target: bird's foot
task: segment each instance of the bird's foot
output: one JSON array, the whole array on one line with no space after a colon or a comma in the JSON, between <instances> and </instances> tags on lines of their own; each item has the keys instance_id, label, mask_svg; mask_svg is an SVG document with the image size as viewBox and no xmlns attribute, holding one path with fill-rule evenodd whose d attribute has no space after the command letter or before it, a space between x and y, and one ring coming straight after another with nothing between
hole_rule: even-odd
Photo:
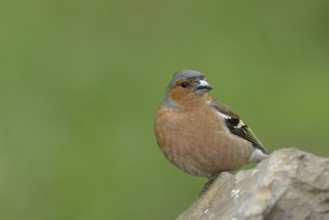
<instances>
[{"instance_id":1,"label":"bird's foot","mask_svg":"<svg viewBox=\"0 0 329 220\"><path fill-rule=\"evenodd\" d=\"M208 189L219 175L221 173L214 173L210 175L207 182L203 187L199 195L200 196Z\"/></svg>"}]
</instances>

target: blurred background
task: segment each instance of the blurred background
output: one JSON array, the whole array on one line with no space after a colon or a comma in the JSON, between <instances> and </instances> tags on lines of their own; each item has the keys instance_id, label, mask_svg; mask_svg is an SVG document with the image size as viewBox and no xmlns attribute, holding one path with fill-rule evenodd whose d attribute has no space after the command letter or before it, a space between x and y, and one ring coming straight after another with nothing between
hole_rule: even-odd
<instances>
[{"instance_id":1,"label":"blurred background","mask_svg":"<svg viewBox=\"0 0 329 220\"><path fill-rule=\"evenodd\" d=\"M270 151L293 146L323 157L329 157L328 135L329 109L329 5L327 0L223 1L169 0L165 1L45 0L20 1L16 0L0 2L0 209L0 219L56 220L61 219L174 219L196 199L206 179L187 175L169 163L158 149L153 132L153 117L173 73L182 69L193 69L203 72L214 87L211 95L223 101L243 117Z\"/></svg>"}]
</instances>

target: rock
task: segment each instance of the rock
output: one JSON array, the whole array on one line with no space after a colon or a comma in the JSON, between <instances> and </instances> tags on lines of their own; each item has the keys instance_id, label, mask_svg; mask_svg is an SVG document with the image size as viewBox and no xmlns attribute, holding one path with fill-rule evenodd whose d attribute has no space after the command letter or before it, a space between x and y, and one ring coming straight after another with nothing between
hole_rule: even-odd
<instances>
[{"instance_id":1,"label":"rock","mask_svg":"<svg viewBox=\"0 0 329 220\"><path fill-rule=\"evenodd\" d=\"M313 220L329 220L329 158L322 158L293 148L277 150L271 154L269 158L261 162L253 169L240 171L235 175L225 172L221 173L214 182L202 196L183 213L176 219L181 220L189 220L193 219L212 220L218 219L229 220L259 220L263 219L276 220L302 220L306 219Z\"/></svg>"}]
</instances>

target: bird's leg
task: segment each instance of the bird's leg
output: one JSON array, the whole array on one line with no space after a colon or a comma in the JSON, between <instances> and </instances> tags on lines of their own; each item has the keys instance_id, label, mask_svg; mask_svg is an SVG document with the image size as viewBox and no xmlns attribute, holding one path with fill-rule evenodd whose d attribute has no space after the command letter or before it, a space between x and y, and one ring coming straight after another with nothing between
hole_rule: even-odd
<instances>
[{"instance_id":1,"label":"bird's leg","mask_svg":"<svg viewBox=\"0 0 329 220\"><path fill-rule=\"evenodd\" d=\"M219 175L220 173L218 172L216 173L214 173L210 175L207 182L203 187L199 195L201 196L212 184Z\"/></svg>"}]
</instances>

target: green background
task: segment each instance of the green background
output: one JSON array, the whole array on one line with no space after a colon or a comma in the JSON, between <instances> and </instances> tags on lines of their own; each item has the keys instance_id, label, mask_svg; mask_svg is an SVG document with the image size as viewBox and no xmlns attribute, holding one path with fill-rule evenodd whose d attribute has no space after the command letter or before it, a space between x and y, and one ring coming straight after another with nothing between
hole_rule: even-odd
<instances>
[{"instance_id":1,"label":"green background","mask_svg":"<svg viewBox=\"0 0 329 220\"><path fill-rule=\"evenodd\" d=\"M223 101L243 117L270 151L293 146L328 158L329 84L329 2L325 0L288 0L270 1L255 0L215 1L177 0L159 1L53 0L9 1L0 2L0 219L56 220L61 219L174 219L194 201L206 179L187 175L166 161L157 147L153 131L153 117L173 73L181 69L193 69L203 72L214 87L211 95Z\"/></svg>"}]
</instances>

